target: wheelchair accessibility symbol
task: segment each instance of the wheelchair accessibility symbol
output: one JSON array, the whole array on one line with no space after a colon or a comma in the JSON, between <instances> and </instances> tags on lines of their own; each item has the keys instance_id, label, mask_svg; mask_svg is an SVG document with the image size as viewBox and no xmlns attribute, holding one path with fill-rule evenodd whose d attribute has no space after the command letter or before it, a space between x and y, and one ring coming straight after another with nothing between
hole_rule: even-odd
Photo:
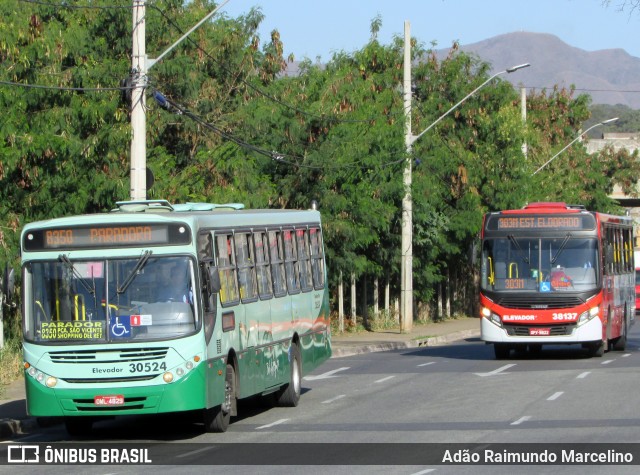
<instances>
[{"instance_id":1,"label":"wheelchair accessibility symbol","mask_svg":"<svg viewBox=\"0 0 640 475\"><path fill-rule=\"evenodd\" d=\"M544 282L540 282L540 292L549 292L551 291L551 287L550 282L546 282L542 281Z\"/></svg>"},{"instance_id":2,"label":"wheelchair accessibility symbol","mask_svg":"<svg viewBox=\"0 0 640 475\"><path fill-rule=\"evenodd\" d=\"M112 321L110 325L110 333L113 338L125 338L130 337L131 333L130 316L116 316Z\"/></svg>"}]
</instances>

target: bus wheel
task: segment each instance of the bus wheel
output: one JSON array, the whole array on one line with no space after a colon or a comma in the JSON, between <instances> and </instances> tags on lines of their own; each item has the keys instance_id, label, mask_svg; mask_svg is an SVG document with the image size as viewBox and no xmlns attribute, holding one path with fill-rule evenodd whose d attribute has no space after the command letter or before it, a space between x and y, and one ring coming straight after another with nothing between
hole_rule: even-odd
<instances>
[{"instance_id":1,"label":"bus wheel","mask_svg":"<svg viewBox=\"0 0 640 475\"><path fill-rule=\"evenodd\" d=\"M624 351L626 347L627 335L626 326L626 317L624 317L622 325L622 330L621 335L614 340L612 345L612 349L616 351Z\"/></svg>"},{"instance_id":2,"label":"bus wheel","mask_svg":"<svg viewBox=\"0 0 640 475\"><path fill-rule=\"evenodd\" d=\"M300 398L301 390L301 365L300 352L296 344L292 344L290 347L290 382L279 391L277 395L277 402L279 406L289 407L293 407L297 406Z\"/></svg>"},{"instance_id":3,"label":"bus wheel","mask_svg":"<svg viewBox=\"0 0 640 475\"><path fill-rule=\"evenodd\" d=\"M509 357L511 349L508 345L502 344L496 344L498 343L494 344L494 348L495 358L498 359L505 359Z\"/></svg>"},{"instance_id":4,"label":"bus wheel","mask_svg":"<svg viewBox=\"0 0 640 475\"><path fill-rule=\"evenodd\" d=\"M74 436L85 436L91 433L93 423L93 419L89 417L84 417L81 416L77 417L65 417L65 426L67 431L69 435Z\"/></svg>"},{"instance_id":5,"label":"bus wheel","mask_svg":"<svg viewBox=\"0 0 640 475\"><path fill-rule=\"evenodd\" d=\"M213 408L204 410L204 423L206 432L224 433L229 427L231 415L237 415L236 386L235 368L228 363L226 367L225 388L224 400L222 404Z\"/></svg>"}]
</instances>

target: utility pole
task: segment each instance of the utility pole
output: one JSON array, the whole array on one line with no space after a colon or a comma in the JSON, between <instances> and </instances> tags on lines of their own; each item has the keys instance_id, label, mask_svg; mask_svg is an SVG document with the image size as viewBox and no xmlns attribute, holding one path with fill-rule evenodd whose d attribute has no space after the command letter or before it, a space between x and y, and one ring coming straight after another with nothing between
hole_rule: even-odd
<instances>
[{"instance_id":1,"label":"utility pole","mask_svg":"<svg viewBox=\"0 0 640 475\"><path fill-rule=\"evenodd\" d=\"M412 244L412 196L411 192L412 178L411 148L413 141L411 129L411 109L412 105L411 86L411 59L410 26L409 20L404 22L404 55L403 88L405 119L405 143L407 156L403 176L404 195L402 202L401 271L401 294L400 317L400 333L409 333L412 329L413 313Z\"/></svg>"},{"instance_id":2,"label":"utility pole","mask_svg":"<svg viewBox=\"0 0 640 475\"><path fill-rule=\"evenodd\" d=\"M405 123L405 144L407 156L403 176L404 196L402 201L401 226L401 270L400 309L400 333L407 333L412 330L413 316L413 286L412 263L413 259L412 240L413 236L412 229L412 197L411 193L412 179L412 170L411 153L413 144L449 114L469 98L499 75L513 72L530 66L529 63L520 64L494 74L473 90L440 116L425 129L417 135L412 135L411 124L412 103L411 82L411 57L410 28L409 21L404 22L404 53L403 88Z\"/></svg>"},{"instance_id":3,"label":"utility pole","mask_svg":"<svg viewBox=\"0 0 640 475\"><path fill-rule=\"evenodd\" d=\"M145 11L145 0L133 0L133 23L132 46L131 125L132 131L130 177L130 196L132 201L145 200L147 191L146 174L146 105L145 92L147 84L147 71L180 43L191 33L209 19L230 0L226 0L221 3L159 56L155 59L149 59L146 54Z\"/></svg>"},{"instance_id":4,"label":"utility pole","mask_svg":"<svg viewBox=\"0 0 640 475\"><path fill-rule=\"evenodd\" d=\"M526 120L527 116L526 111L526 88L521 86L521 115L523 124L526 125ZM528 147L525 139L522 145L522 150L524 158L526 159L528 155Z\"/></svg>"},{"instance_id":5,"label":"utility pole","mask_svg":"<svg viewBox=\"0 0 640 475\"><path fill-rule=\"evenodd\" d=\"M131 143L130 184L130 196L132 201L146 200L146 105L145 92L147 81L146 49L145 40L145 0L133 0L133 25L132 62L131 117L132 138Z\"/></svg>"}]
</instances>

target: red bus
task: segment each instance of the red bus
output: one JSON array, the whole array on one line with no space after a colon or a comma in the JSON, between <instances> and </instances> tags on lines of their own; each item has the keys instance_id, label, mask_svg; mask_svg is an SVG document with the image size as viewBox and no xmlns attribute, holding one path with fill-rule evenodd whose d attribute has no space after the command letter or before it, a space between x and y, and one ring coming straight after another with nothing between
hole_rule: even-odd
<instances>
[{"instance_id":1,"label":"red bus","mask_svg":"<svg viewBox=\"0 0 640 475\"><path fill-rule=\"evenodd\" d=\"M480 299L481 323L481 339L494 347L496 359L507 358L512 350L538 353L544 344L579 344L592 356L602 356L605 351L612 349L621 351L625 349L627 332L636 317L633 221L629 216L617 216L587 211L584 207L550 202L528 204L523 209L486 213L483 224Z\"/></svg>"}]
</instances>

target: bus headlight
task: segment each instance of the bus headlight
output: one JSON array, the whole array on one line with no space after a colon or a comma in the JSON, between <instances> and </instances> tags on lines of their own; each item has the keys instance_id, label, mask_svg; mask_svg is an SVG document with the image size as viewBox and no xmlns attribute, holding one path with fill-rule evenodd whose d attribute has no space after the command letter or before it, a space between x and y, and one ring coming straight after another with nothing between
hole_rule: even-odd
<instances>
[{"instance_id":1,"label":"bus headlight","mask_svg":"<svg viewBox=\"0 0 640 475\"><path fill-rule=\"evenodd\" d=\"M53 377L54 376L50 376L46 379L45 383L47 387L52 388L56 386L57 382L57 378Z\"/></svg>"},{"instance_id":2,"label":"bus headlight","mask_svg":"<svg viewBox=\"0 0 640 475\"><path fill-rule=\"evenodd\" d=\"M577 324L581 325L589 321L595 317L599 315L599 308L600 307L596 306L584 312L579 316Z\"/></svg>"},{"instance_id":3,"label":"bus headlight","mask_svg":"<svg viewBox=\"0 0 640 475\"><path fill-rule=\"evenodd\" d=\"M482 307L481 310L481 315L488 320L497 326L502 328L502 322L499 316L486 307Z\"/></svg>"}]
</instances>

